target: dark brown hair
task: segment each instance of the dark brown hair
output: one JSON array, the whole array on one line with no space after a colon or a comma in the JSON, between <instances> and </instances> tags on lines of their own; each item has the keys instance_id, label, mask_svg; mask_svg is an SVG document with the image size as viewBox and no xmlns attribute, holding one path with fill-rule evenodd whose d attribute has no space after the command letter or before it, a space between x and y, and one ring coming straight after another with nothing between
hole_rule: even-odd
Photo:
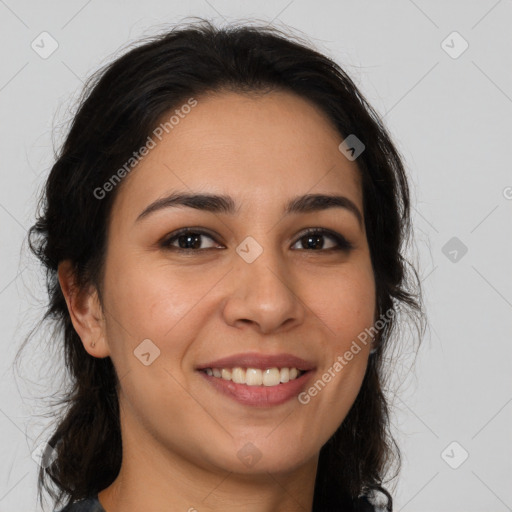
<instances>
[{"instance_id":1,"label":"dark brown hair","mask_svg":"<svg viewBox=\"0 0 512 512\"><path fill-rule=\"evenodd\" d=\"M43 488L60 504L88 497L108 487L118 475L122 457L116 371L110 358L90 357L73 327L57 275L58 263L71 260L79 288L93 283L101 294L103 264L107 240L107 225L117 188L100 200L93 194L142 146L164 115L191 98L226 89L241 93L281 90L296 94L320 107L343 137L354 134L366 145L357 162L362 178L365 225L375 277L378 314L405 309L419 328L422 316L421 291L417 273L402 255L411 234L409 188L401 158L381 120L346 73L335 62L299 39L272 27L247 25L218 28L204 20L181 27L177 26L136 46L92 76L88 81L68 133L50 173L40 201L38 217L29 232L29 247L45 267L49 302L43 321L50 321L61 330L54 342L60 346L72 383L62 402L67 407L48 441L57 456L53 463L39 471L39 494ZM387 498L387 510L392 511L392 497L383 486L386 473L395 463L400 467L400 451L389 430L389 406L382 386L385 373L384 355L390 350L391 336L398 324L393 316L377 334L377 350L371 354L360 392L344 421L321 450L315 486L313 512L365 510L359 497L378 491Z\"/></svg>"}]
</instances>

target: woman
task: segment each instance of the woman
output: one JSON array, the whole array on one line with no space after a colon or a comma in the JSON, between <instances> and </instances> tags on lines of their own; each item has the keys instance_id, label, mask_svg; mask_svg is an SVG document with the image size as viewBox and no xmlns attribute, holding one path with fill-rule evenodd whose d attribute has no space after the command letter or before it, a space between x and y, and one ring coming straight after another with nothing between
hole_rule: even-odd
<instances>
[{"instance_id":1,"label":"woman","mask_svg":"<svg viewBox=\"0 0 512 512\"><path fill-rule=\"evenodd\" d=\"M388 406L382 388L385 357L401 306L421 316L421 296L416 271L410 275L402 251L410 232L408 184L401 160L378 117L349 78L332 60L273 28L241 26L217 29L205 21L172 30L126 53L91 79L45 188L43 209L30 233L31 248L47 268L50 303L46 315L63 327L65 360L74 384L66 399L67 410L49 440L53 461L40 469L39 482L66 512L90 511L125 512L138 511L371 511L379 494L387 499L386 510L392 510L392 497L383 486L385 474L400 454L389 432Z\"/></svg>"}]
</instances>

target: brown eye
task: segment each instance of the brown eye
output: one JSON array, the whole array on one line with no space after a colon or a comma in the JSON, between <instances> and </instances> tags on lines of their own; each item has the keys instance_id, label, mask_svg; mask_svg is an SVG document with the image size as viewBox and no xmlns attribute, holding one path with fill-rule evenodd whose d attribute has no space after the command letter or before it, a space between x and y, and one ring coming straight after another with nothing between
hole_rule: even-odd
<instances>
[{"instance_id":1,"label":"brown eye","mask_svg":"<svg viewBox=\"0 0 512 512\"><path fill-rule=\"evenodd\" d=\"M166 249L192 253L215 248L224 248L218 245L212 235L200 229L184 228L173 233L162 242L161 246ZM349 242L341 235L326 229L310 228L301 234L300 238L295 242L294 246L300 244L299 250L306 250L309 252L318 252L337 251L341 250L348 251L353 249L353 245ZM204 246L205 239L211 240L210 246ZM326 247L325 239L331 239L330 246Z\"/></svg>"},{"instance_id":2,"label":"brown eye","mask_svg":"<svg viewBox=\"0 0 512 512\"><path fill-rule=\"evenodd\" d=\"M199 250L203 250L218 247L218 245L212 245L208 247L204 247L203 244L205 238L214 241L214 239L210 234L203 231L188 228L184 228L174 233L163 241L161 245L163 248L170 249L175 249L179 251L192 252Z\"/></svg>"},{"instance_id":3,"label":"brown eye","mask_svg":"<svg viewBox=\"0 0 512 512\"><path fill-rule=\"evenodd\" d=\"M312 250L315 252L334 250L343 250L348 251L353 248L352 244L345 239L342 235L325 229L310 228L304 233L301 236L294 245L300 242L305 250ZM330 247L325 248L324 239L329 238L334 241L334 245Z\"/></svg>"}]
</instances>

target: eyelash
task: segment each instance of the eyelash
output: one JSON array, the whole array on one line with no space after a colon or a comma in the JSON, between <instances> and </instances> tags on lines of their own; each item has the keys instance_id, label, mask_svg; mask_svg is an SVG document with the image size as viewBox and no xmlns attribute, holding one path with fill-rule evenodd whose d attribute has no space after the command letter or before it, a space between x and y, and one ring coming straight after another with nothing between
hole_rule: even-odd
<instances>
[{"instance_id":1,"label":"eyelash","mask_svg":"<svg viewBox=\"0 0 512 512\"><path fill-rule=\"evenodd\" d=\"M342 251L349 252L355 247L346 238L339 234L330 230L323 228L307 228L297 239L293 245L300 241L302 238L315 235L320 236L326 236L333 239L338 246L327 249L321 249L317 250L313 249L302 249L300 250L311 252L321 252ZM161 242L161 247L167 250L171 250L181 253L186 253L190 254L194 252L200 252L217 248L195 249L185 249L173 246L170 244L180 237L188 234L199 235L203 235L215 241L214 237L209 233L201 229L183 228L171 234L171 235Z\"/></svg>"}]
</instances>

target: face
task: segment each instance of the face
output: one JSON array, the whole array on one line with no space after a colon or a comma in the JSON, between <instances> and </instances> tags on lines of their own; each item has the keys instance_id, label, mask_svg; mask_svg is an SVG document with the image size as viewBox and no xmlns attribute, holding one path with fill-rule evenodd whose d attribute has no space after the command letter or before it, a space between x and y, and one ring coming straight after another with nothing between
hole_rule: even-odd
<instances>
[{"instance_id":1,"label":"face","mask_svg":"<svg viewBox=\"0 0 512 512\"><path fill-rule=\"evenodd\" d=\"M337 149L343 139L316 106L289 93L275 92L261 96L226 93L197 98L197 105L166 134L122 183L115 200L110 220L103 289L104 325L95 355L110 355L120 379L119 397L124 441L161 457L203 469L242 473L290 472L316 460L319 450L341 424L358 394L367 365L369 344L337 371L332 369L361 333L375 321L375 294L374 277L364 226L362 192L358 167ZM249 367L250 379L286 379L286 366L310 369L298 379L271 386L230 382L201 370L222 358L246 354L257 357L221 363L219 370L226 378L235 366ZM211 194L225 197L227 204L214 200L191 206L163 202L147 210L150 205L173 194ZM301 196L320 194L345 198L334 204L300 201L286 213L287 206ZM302 359L302 363L280 359L257 359L285 354Z\"/></svg>"}]
</instances>

